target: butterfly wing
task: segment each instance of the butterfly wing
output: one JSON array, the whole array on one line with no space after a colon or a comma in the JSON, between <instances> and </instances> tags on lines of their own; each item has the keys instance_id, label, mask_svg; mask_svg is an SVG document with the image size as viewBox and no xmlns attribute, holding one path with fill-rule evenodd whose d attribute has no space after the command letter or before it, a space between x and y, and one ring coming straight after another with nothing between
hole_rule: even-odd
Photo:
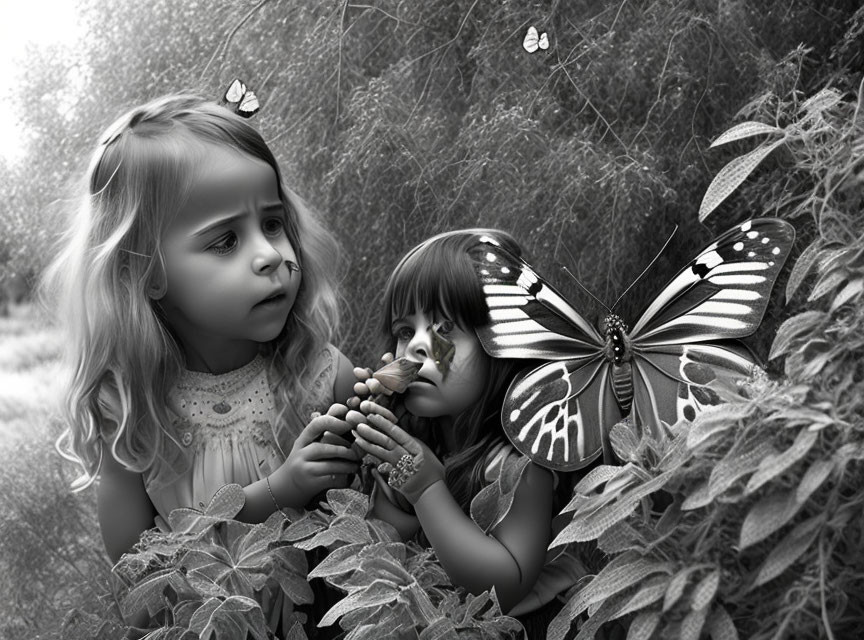
<instances>
[{"instance_id":1,"label":"butterfly wing","mask_svg":"<svg viewBox=\"0 0 864 640\"><path fill-rule=\"evenodd\" d=\"M643 346L674 343L681 344L747 336L754 332L762 320L773 285L791 249L794 238L794 228L787 222L777 219L755 219L739 225L723 234L696 257L667 284L634 326L630 334L632 340Z\"/></svg>"},{"instance_id":2,"label":"butterfly wing","mask_svg":"<svg viewBox=\"0 0 864 640\"><path fill-rule=\"evenodd\" d=\"M502 424L506 434L517 450L541 466L560 471L573 471L588 465L602 453L608 429L601 429L600 425L613 425L623 417L613 394L609 378L610 364L601 356L586 363L575 361L558 361L544 364L515 378L507 392L502 410Z\"/></svg>"},{"instance_id":3,"label":"butterfly wing","mask_svg":"<svg viewBox=\"0 0 864 640\"><path fill-rule=\"evenodd\" d=\"M243 117L248 118L257 113L260 109L260 104L255 94L251 91L247 91L243 96L236 110L237 114Z\"/></svg>"},{"instance_id":4,"label":"butterfly wing","mask_svg":"<svg viewBox=\"0 0 864 640\"><path fill-rule=\"evenodd\" d=\"M755 366L755 358L733 339L746 336L754 332L761 322L770 293L794 242L794 228L784 221L773 219L757 219L739 225L722 235L704 250L670 281L641 317L630 334L633 371L633 413L637 424L656 429L661 421L672 424L682 419L692 420L700 410L720 402L719 390L734 390L736 381L749 375Z\"/></svg>"},{"instance_id":5,"label":"butterfly wing","mask_svg":"<svg viewBox=\"0 0 864 640\"><path fill-rule=\"evenodd\" d=\"M478 336L485 350L494 357L509 358L555 360L592 360L603 351L605 343L595 328L580 314L549 284L544 281L526 262L503 247L493 238L483 235L477 244L469 250L475 272L482 283L484 297L489 309L489 324L478 329Z\"/></svg>"},{"instance_id":6,"label":"butterfly wing","mask_svg":"<svg viewBox=\"0 0 864 640\"><path fill-rule=\"evenodd\" d=\"M530 53L534 53L539 48L539 35L537 30L534 26L530 26L523 40L523 48Z\"/></svg>"},{"instance_id":7,"label":"butterfly wing","mask_svg":"<svg viewBox=\"0 0 864 640\"><path fill-rule=\"evenodd\" d=\"M243 98L247 91L246 85L240 80L235 78L231 83L225 93L224 100L229 103L239 103Z\"/></svg>"},{"instance_id":8,"label":"butterfly wing","mask_svg":"<svg viewBox=\"0 0 864 640\"><path fill-rule=\"evenodd\" d=\"M549 46L549 42L547 33L545 32L540 35L538 43L538 47L543 50L548 50Z\"/></svg>"},{"instance_id":9,"label":"butterfly wing","mask_svg":"<svg viewBox=\"0 0 864 640\"><path fill-rule=\"evenodd\" d=\"M524 261L500 245L494 238L483 236L469 251L475 271L482 284L484 297L489 309L489 324L476 330L485 351L497 358L535 359L552 361L516 378L508 390L502 410L502 421L506 433L516 448L538 464L560 470L578 469L595 459L601 453L605 431L621 417L609 384L609 366L604 354L605 343L594 327Z\"/></svg>"}]
</instances>

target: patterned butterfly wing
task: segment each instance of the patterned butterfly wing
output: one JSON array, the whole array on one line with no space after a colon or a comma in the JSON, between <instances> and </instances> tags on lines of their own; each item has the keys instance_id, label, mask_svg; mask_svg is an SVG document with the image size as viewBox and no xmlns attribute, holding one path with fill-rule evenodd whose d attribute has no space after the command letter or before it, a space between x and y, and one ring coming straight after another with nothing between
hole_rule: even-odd
<instances>
[{"instance_id":1,"label":"patterned butterfly wing","mask_svg":"<svg viewBox=\"0 0 864 640\"><path fill-rule=\"evenodd\" d=\"M536 52L539 47L539 34L537 30L534 26L530 26L527 31L523 41L523 47L527 52L532 53Z\"/></svg>"},{"instance_id":2,"label":"patterned butterfly wing","mask_svg":"<svg viewBox=\"0 0 864 640\"><path fill-rule=\"evenodd\" d=\"M775 219L755 219L739 225L723 234L706 248L669 282L640 318L630 333L633 375L633 412L637 423L658 429L659 420L671 424L681 419L692 420L698 411L720 402L719 390L734 389L736 381L749 375L755 365L755 358L733 339L751 335L759 325L766 309L770 293L794 242L794 228L784 221Z\"/></svg>"},{"instance_id":3,"label":"patterned butterfly wing","mask_svg":"<svg viewBox=\"0 0 864 640\"><path fill-rule=\"evenodd\" d=\"M493 238L484 235L469 252L476 272L482 284L484 297L489 309L489 325L477 329L478 336L485 350L494 357L549 360L553 361L517 377L510 386L502 410L502 422L506 433L516 448L537 463L553 469L572 470L586 465L598 456L602 449L602 424L613 424L620 416L608 381L609 367L604 354L605 343L594 327L583 317L550 285L541 279L529 265L503 247Z\"/></svg>"},{"instance_id":4,"label":"patterned butterfly wing","mask_svg":"<svg viewBox=\"0 0 864 640\"><path fill-rule=\"evenodd\" d=\"M240 102L243 98L247 91L246 85L238 79L234 79L226 91L224 96L224 100L229 103L235 104Z\"/></svg>"},{"instance_id":5,"label":"patterned butterfly wing","mask_svg":"<svg viewBox=\"0 0 864 640\"><path fill-rule=\"evenodd\" d=\"M236 113L244 118L248 118L257 113L260 109L260 104L256 95L251 91L246 91L236 109Z\"/></svg>"}]
</instances>

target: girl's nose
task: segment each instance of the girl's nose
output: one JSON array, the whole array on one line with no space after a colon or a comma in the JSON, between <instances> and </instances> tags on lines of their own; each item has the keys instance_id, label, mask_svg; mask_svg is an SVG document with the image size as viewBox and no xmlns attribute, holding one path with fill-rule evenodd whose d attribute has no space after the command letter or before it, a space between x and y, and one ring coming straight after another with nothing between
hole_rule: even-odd
<instances>
[{"instance_id":1,"label":"girl's nose","mask_svg":"<svg viewBox=\"0 0 864 640\"><path fill-rule=\"evenodd\" d=\"M261 239L258 243L252 265L253 271L257 274L268 275L277 269L283 260L282 256L276 248L268 241Z\"/></svg>"},{"instance_id":2,"label":"girl's nose","mask_svg":"<svg viewBox=\"0 0 864 640\"><path fill-rule=\"evenodd\" d=\"M429 332L425 329L418 329L409 342L406 349L406 354L411 359L418 361L424 360L430 352L429 337Z\"/></svg>"}]
</instances>

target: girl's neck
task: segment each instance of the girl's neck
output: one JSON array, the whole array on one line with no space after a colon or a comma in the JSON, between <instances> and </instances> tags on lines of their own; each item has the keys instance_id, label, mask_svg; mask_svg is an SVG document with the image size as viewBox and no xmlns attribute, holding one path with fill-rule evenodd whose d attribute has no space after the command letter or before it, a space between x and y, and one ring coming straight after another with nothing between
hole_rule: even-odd
<instances>
[{"instance_id":1,"label":"girl's neck","mask_svg":"<svg viewBox=\"0 0 864 640\"><path fill-rule=\"evenodd\" d=\"M260 350L258 344L253 342L244 342L231 349L226 349L207 353L190 347L190 345L183 345L186 357L186 368L191 371L215 374L220 374L239 369L253 360Z\"/></svg>"}]
</instances>

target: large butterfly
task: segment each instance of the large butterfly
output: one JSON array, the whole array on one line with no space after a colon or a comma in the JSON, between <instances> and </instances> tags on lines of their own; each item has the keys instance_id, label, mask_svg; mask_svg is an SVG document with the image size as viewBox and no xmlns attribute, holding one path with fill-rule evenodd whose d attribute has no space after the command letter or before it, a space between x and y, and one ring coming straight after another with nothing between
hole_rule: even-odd
<instances>
[{"instance_id":1,"label":"large butterfly","mask_svg":"<svg viewBox=\"0 0 864 640\"><path fill-rule=\"evenodd\" d=\"M489 324L477 331L483 347L492 357L537 359L549 361L516 377L508 390L502 410L503 428L516 448L539 465L569 472L586 466L605 451L609 459L608 431L629 414L637 425L658 433L662 422L672 424L683 418L691 421L699 410L720 402L716 387L730 387L753 370L754 360L736 339L752 334L762 321L771 289L791 249L795 230L789 223L775 219L754 219L732 228L703 250L663 288L630 330L621 318L610 312L597 329L526 263L486 235L469 251L489 308Z\"/></svg>"},{"instance_id":2,"label":"large butterfly","mask_svg":"<svg viewBox=\"0 0 864 640\"><path fill-rule=\"evenodd\" d=\"M224 100L235 113L245 118L249 118L260 110L260 105L256 96L251 90L247 90L247 86L239 79L234 79L224 94Z\"/></svg>"}]
</instances>

